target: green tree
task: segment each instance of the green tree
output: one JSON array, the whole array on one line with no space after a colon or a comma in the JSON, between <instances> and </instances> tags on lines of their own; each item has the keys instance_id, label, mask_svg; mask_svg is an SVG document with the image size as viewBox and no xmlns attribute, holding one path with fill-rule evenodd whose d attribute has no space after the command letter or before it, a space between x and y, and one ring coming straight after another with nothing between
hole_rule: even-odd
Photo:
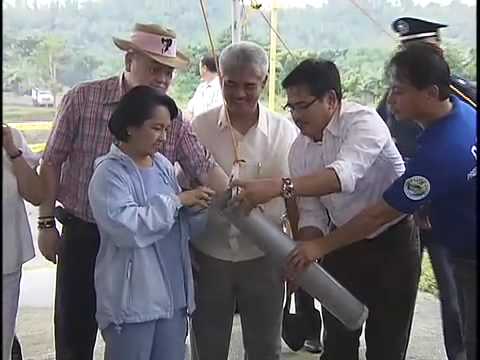
<instances>
[{"instance_id":1,"label":"green tree","mask_svg":"<svg viewBox=\"0 0 480 360\"><path fill-rule=\"evenodd\" d=\"M58 82L70 87L80 82L95 79L97 70L103 63L103 61L86 49L81 49L78 48L71 50L68 56L71 60L63 66L61 71L58 76ZM114 74L113 72L108 75Z\"/></svg>"},{"instance_id":2,"label":"green tree","mask_svg":"<svg viewBox=\"0 0 480 360\"><path fill-rule=\"evenodd\" d=\"M31 91L31 89L37 85L40 75L36 66L32 63L30 58L21 58L15 62L10 62L4 65L4 79L3 77L5 91L6 90L12 91L18 94L26 94Z\"/></svg>"},{"instance_id":3,"label":"green tree","mask_svg":"<svg viewBox=\"0 0 480 360\"><path fill-rule=\"evenodd\" d=\"M58 81L58 72L60 68L68 59L66 55L66 43L63 38L53 35L47 35L38 45L33 55L32 55L35 60L35 63L39 68L43 85L47 87L52 93L54 97L54 105L56 105L56 95L61 91L62 86Z\"/></svg>"},{"instance_id":4,"label":"green tree","mask_svg":"<svg viewBox=\"0 0 480 360\"><path fill-rule=\"evenodd\" d=\"M4 49L3 54L4 68L4 75L3 79L4 83L4 88L11 90L19 94L24 94L32 88L40 77L38 69L34 64L32 56L41 40L38 37L29 35L25 37L21 36L16 36L12 34L4 34Z\"/></svg>"},{"instance_id":5,"label":"green tree","mask_svg":"<svg viewBox=\"0 0 480 360\"><path fill-rule=\"evenodd\" d=\"M444 48L444 55L450 67L452 73L472 81L476 81L477 68L476 70L477 64L476 60L477 58L475 49L471 48L466 48L461 46L457 43L450 41L446 41Z\"/></svg>"}]
</instances>

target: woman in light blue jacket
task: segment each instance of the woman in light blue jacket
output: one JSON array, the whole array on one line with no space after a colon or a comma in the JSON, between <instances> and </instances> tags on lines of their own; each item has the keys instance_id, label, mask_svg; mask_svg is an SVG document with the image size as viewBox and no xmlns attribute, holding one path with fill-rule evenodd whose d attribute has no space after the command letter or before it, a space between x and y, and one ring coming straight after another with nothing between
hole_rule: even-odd
<instances>
[{"instance_id":1,"label":"woman in light blue jacket","mask_svg":"<svg viewBox=\"0 0 480 360\"><path fill-rule=\"evenodd\" d=\"M111 117L108 126L116 141L108 154L96 160L94 173L89 186L88 196L95 220L98 225L101 239L95 267L95 286L97 298L97 320L106 344L105 360L183 360L185 355L185 342L188 326L187 318L194 310L192 270L188 244L193 224L188 207L207 207L214 192L205 187L182 192L177 182L172 164L157 151L160 142L165 140L170 123L178 114L178 109L172 99L147 86L138 86L129 91L121 100Z\"/></svg>"}]
</instances>

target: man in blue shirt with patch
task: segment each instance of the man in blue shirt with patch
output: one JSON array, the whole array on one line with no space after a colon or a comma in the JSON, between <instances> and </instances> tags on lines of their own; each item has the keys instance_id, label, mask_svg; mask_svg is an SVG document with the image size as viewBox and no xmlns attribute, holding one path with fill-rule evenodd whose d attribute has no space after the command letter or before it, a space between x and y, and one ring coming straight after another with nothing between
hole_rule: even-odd
<instances>
[{"instance_id":1,"label":"man in blue shirt with patch","mask_svg":"<svg viewBox=\"0 0 480 360\"><path fill-rule=\"evenodd\" d=\"M288 276L293 279L298 272L302 271L313 261L339 248L366 238L386 223L413 213L423 206L429 204L433 235L451 251L454 270L454 277L460 302L467 360L476 359L476 300L477 296L476 267L476 110L449 93L450 73L449 67L436 47L419 42L397 52L390 61L387 69L392 79L392 85L388 98L389 104L397 120L414 119L425 129L418 141L418 151L408 163L405 173L387 189L381 201L365 209L347 223L322 238L299 243L288 259Z\"/></svg>"},{"instance_id":2,"label":"man in blue shirt with patch","mask_svg":"<svg viewBox=\"0 0 480 360\"><path fill-rule=\"evenodd\" d=\"M418 212L416 218L420 237L422 254L427 250L438 287L445 348L448 360L464 359L465 353L462 331L461 317L450 257L450 252L441 242L436 240L433 236L428 218L428 207ZM424 131L421 126L414 121L403 120L398 122L387 105L387 99L389 91L388 90L378 107L377 111L387 124L398 148L405 161L414 156L417 148L416 138ZM440 30L448 25L410 17L401 17L392 22L392 30L397 33L402 47L407 47L418 42L426 42L441 47L441 41ZM457 76L451 74L450 78L452 90L461 100L476 108L476 87L472 83Z\"/></svg>"}]
</instances>

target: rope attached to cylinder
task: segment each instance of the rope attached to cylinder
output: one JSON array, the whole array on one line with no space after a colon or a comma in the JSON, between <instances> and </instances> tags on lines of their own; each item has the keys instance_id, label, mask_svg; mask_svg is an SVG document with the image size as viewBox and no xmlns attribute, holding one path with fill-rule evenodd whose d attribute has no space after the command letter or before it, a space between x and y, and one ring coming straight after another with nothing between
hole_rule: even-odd
<instances>
[{"instance_id":1,"label":"rope attached to cylinder","mask_svg":"<svg viewBox=\"0 0 480 360\"><path fill-rule=\"evenodd\" d=\"M239 147L237 138L235 136L233 127L230 118L226 101L222 91L223 102L226 122L230 132L232 141L234 156L234 161L232 165L232 170L230 176L230 182L234 180L238 179L240 172L240 166L245 163L245 160L241 159L239 153L238 147ZM208 37L212 55L215 60L215 63L221 80L222 76L220 69L218 57L215 50L215 47L208 20L203 0L199 0L206 29Z\"/></svg>"}]
</instances>

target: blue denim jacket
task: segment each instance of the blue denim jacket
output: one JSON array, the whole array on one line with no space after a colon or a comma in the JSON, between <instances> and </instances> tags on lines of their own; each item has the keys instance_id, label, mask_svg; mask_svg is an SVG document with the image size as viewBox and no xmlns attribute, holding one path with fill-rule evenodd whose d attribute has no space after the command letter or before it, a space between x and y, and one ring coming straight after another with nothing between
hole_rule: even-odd
<instances>
[{"instance_id":1,"label":"blue denim jacket","mask_svg":"<svg viewBox=\"0 0 480 360\"><path fill-rule=\"evenodd\" d=\"M147 202L147 195L141 175L133 160L112 143L110 152L96 160L94 173L90 182L88 192L89 202L99 230L101 240L95 268L95 286L97 298L97 310L96 317L101 330L113 323L118 326L124 323L136 323L172 317L174 312L171 284L165 273L165 269L157 243L168 236L173 227L180 229L181 250L185 277L185 290L188 314L192 314L195 307L194 301L192 269L188 242L193 231L201 231L206 222L197 218L194 225L201 229L192 229L194 221L189 221L188 209L183 208L176 194L181 191L175 176L172 164L162 155L157 153L152 161L162 174L165 182L172 187L174 194L158 193Z\"/></svg>"}]
</instances>

